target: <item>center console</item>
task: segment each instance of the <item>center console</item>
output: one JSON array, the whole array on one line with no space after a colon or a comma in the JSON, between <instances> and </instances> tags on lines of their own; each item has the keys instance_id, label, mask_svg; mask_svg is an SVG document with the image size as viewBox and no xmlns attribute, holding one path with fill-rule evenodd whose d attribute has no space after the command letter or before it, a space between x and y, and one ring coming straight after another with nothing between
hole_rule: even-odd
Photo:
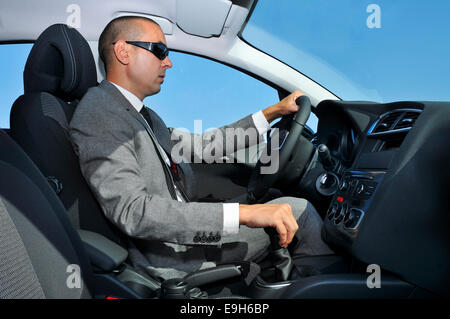
<instances>
[{"instance_id":1,"label":"center console","mask_svg":"<svg viewBox=\"0 0 450 319\"><path fill-rule=\"evenodd\" d=\"M338 274L325 274L303 278L292 284L284 297L309 297L312 292L314 297L321 295L315 288L323 287L322 294L330 296L335 290L337 298L345 298L348 291L350 295L365 298L368 292L379 292L391 284L391 289L382 293L382 298L388 298L391 291L395 298L417 298L441 296L448 296L450 278L448 271L450 246L448 238L450 221L449 214L447 174L450 160L448 149L449 118L450 105L446 103L428 102L400 102L381 104L358 102L322 101L317 108L317 114L320 119L316 141L318 151L326 150L322 143L330 149L331 162L326 151L314 164L316 171L308 171L310 179L314 179L314 189L321 197L323 205L318 210L323 218L322 236L332 249L347 259L351 271ZM365 282L368 278L372 264L378 266L382 275L380 289L369 289ZM404 284L404 292L393 291ZM391 279L385 282L388 275L392 275ZM359 274L361 278L349 278ZM343 283L347 278L348 286ZM408 282L412 287L405 287Z\"/></svg>"},{"instance_id":2,"label":"center console","mask_svg":"<svg viewBox=\"0 0 450 319\"><path fill-rule=\"evenodd\" d=\"M348 170L343 174L336 192L331 202L324 221L324 226L326 239L331 240L335 243L342 246L351 245L353 240L357 234L361 223L367 210L370 206L372 199L383 179L385 172L381 170Z\"/></svg>"}]
</instances>

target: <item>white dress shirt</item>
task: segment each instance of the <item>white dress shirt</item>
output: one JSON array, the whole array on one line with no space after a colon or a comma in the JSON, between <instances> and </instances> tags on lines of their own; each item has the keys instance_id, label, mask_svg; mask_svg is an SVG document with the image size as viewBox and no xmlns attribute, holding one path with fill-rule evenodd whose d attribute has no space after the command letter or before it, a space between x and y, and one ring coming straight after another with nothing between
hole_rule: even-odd
<instances>
[{"instance_id":1,"label":"white dress shirt","mask_svg":"<svg viewBox=\"0 0 450 319\"><path fill-rule=\"evenodd\" d=\"M239 203L223 203L223 235L226 236L228 235L237 234L239 230ZM109 82L113 84L139 113L144 105L142 101L136 96L132 93L118 85L112 82ZM270 126L263 113L260 111L252 114L252 118L257 129L259 134L262 135L266 133L270 127ZM165 152L159 144L155 137L155 141L165 161L170 168L170 160ZM179 191L175 185L174 185L178 200L183 201L182 197Z\"/></svg>"}]
</instances>

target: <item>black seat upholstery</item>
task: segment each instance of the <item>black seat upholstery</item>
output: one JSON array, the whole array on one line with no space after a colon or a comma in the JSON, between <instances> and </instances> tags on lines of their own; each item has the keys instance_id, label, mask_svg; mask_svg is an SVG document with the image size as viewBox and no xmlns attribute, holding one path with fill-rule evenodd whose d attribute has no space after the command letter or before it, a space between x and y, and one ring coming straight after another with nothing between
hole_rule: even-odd
<instances>
[{"instance_id":1,"label":"black seat upholstery","mask_svg":"<svg viewBox=\"0 0 450 319\"><path fill-rule=\"evenodd\" d=\"M46 29L35 42L27 61L24 72L24 94L17 99L12 107L10 121L11 135L32 159L44 175L49 179L52 184L62 186L58 194L68 213L74 225L78 228L98 233L117 243L122 244L119 232L105 217L102 210L89 188L81 173L77 157L72 148L68 133L69 124L77 103L89 88L97 85L97 79L95 63L91 51L87 42L78 31L63 24L55 24Z\"/></svg>"},{"instance_id":2,"label":"black seat upholstery","mask_svg":"<svg viewBox=\"0 0 450 319\"><path fill-rule=\"evenodd\" d=\"M18 145L4 132L0 130L0 299L9 298L87 298L91 297L92 270L82 242L78 234L72 225L63 206L53 192L50 186L34 164ZM81 270L79 278L70 277L77 268Z\"/></svg>"}]
</instances>

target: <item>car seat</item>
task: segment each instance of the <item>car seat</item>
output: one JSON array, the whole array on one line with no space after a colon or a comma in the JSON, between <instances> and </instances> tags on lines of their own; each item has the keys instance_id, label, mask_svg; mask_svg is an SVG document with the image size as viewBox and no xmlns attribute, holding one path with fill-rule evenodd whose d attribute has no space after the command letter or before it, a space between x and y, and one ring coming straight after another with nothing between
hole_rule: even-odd
<instances>
[{"instance_id":1,"label":"car seat","mask_svg":"<svg viewBox=\"0 0 450 319\"><path fill-rule=\"evenodd\" d=\"M97 77L94 59L87 42L78 31L63 24L56 24L47 28L37 39L28 57L24 72L24 94L15 101L12 108L10 119L11 135L31 158L46 177L60 198L76 228L95 232L125 247L125 241L121 234L106 218L81 173L77 156L74 152L69 137L69 124L77 103L89 88L97 85Z\"/></svg>"}]
</instances>

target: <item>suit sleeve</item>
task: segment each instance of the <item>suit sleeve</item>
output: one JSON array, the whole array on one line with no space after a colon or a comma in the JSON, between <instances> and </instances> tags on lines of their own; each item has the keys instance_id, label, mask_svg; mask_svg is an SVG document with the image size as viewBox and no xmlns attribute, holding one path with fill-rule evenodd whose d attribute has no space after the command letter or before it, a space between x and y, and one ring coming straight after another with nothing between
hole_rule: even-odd
<instances>
[{"instance_id":1,"label":"suit sleeve","mask_svg":"<svg viewBox=\"0 0 450 319\"><path fill-rule=\"evenodd\" d=\"M252 115L248 115L242 119L229 125L207 131L202 134L196 133L191 133L177 129L172 130L171 138L174 144L171 155L174 160L185 160L196 163L202 162L211 163L225 156L233 153L241 149L260 143L265 138L259 133L263 131L256 127Z\"/></svg>"},{"instance_id":2,"label":"suit sleeve","mask_svg":"<svg viewBox=\"0 0 450 319\"><path fill-rule=\"evenodd\" d=\"M135 238L168 242L187 245L199 244L220 245L223 228L223 208L221 203L184 203L150 193L140 171L140 167L134 146L134 132L133 127L117 114L111 113L89 112L76 112L70 124L70 133L74 148L78 155L82 173L100 204L106 216L110 220L122 231L128 235Z\"/></svg>"}]
</instances>

